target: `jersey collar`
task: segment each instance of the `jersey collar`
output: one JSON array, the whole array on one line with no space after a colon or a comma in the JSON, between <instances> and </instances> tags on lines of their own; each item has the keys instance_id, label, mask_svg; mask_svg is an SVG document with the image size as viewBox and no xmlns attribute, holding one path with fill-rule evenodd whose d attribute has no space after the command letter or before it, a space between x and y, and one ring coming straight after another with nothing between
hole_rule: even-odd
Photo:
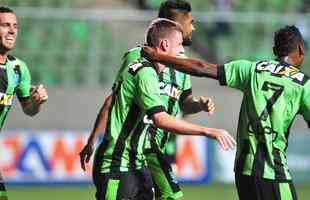
<instances>
[{"instance_id":1,"label":"jersey collar","mask_svg":"<svg viewBox=\"0 0 310 200\"><path fill-rule=\"evenodd\" d=\"M300 71L300 68L296 66L290 64L284 61L280 61L282 62L279 62L279 65L286 67L292 68L293 69L297 71Z\"/></svg>"},{"instance_id":2,"label":"jersey collar","mask_svg":"<svg viewBox=\"0 0 310 200\"><path fill-rule=\"evenodd\" d=\"M146 60L146 62L150 63L151 67L154 68L155 72L156 70L157 75L161 74L157 71L156 67L151 59L144 53L142 53L143 51L141 53L141 57Z\"/></svg>"}]
</instances>

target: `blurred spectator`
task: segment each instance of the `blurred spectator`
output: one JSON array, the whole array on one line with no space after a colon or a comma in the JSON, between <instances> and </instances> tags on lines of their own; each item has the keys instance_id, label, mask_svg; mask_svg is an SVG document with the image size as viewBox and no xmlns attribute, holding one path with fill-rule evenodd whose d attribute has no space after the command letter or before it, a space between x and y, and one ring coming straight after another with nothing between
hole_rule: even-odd
<instances>
[{"instance_id":1,"label":"blurred spectator","mask_svg":"<svg viewBox=\"0 0 310 200\"><path fill-rule=\"evenodd\" d=\"M161 4L164 0L138 0L138 4L141 9L157 9L159 8Z\"/></svg>"},{"instance_id":2,"label":"blurred spectator","mask_svg":"<svg viewBox=\"0 0 310 200\"><path fill-rule=\"evenodd\" d=\"M232 12L232 0L212 0L215 8L215 10L218 14L219 12L220 21L216 23L215 31L216 35L224 35L229 34L230 30L231 30L230 26L228 22L230 17L230 13Z\"/></svg>"},{"instance_id":3,"label":"blurred spectator","mask_svg":"<svg viewBox=\"0 0 310 200\"><path fill-rule=\"evenodd\" d=\"M310 21L306 19L307 18L303 16L298 20L297 25L301 32L303 36L305 41L306 49L309 49L310 39ZM301 13L304 14L310 13L310 0L304 0L303 3L303 5L301 7Z\"/></svg>"}]
</instances>

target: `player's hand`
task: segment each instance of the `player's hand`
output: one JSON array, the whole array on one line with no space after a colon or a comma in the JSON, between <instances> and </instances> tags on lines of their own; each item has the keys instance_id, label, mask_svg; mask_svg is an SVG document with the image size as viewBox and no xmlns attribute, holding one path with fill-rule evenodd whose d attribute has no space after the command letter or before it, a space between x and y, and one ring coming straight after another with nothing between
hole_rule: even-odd
<instances>
[{"instance_id":1,"label":"player's hand","mask_svg":"<svg viewBox=\"0 0 310 200\"><path fill-rule=\"evenodd\" d=\"M226 130L213 128L207 128L207 137L213 138L213 139L217 140L221 147L225 150L231 149L235 147L236 143L236 141L234 139Z\"/></svg>"},{"instance_id":2,"label":"player's hand","mask_svg":"<svg viewBox=\"0 0 310 200\"><path fill-rule=\"evenodd\" d=\"M152 60L157 61L157 56L158 56L154 48L144 45L146 46L143 46L142 50L142 54L147 57L151 59Z\"/></svg>"},{"instance_id":3,"label":"player's hand","mask_svg":"<svg viewBox=\"0 0 310 200\"><path fill-rule=\"evenodd\" d=\"M32 102L38 105L42 104L48 100L48 96L47 92L45 88L41 83L40 85L34 86L33 85L30 89L30 97Z\"/></svg>"},{"instance_id":4,"label":"player's hand","mask_svg":"<svg viewBox=\"0 0 310 200\"><path fill-rule=\"evenodd\" d=\"M79 154L80 156L80 161L81 167L85 172L86 170L85 164L89 162L92 155L93 151L94 148L92 144L88 143L87 143Z\"/></svg>"},{"instance_id":5,"label":"player's hand","mask_svg":"<svg viewBox=\"0 0 310 200\"><path fill-rule=\"evenodd\" d=\"M216 107L215 108L215 103L213 102L211 98L206 97L202 96L200 96L198 101L201 109L202 110L206 112L210 115L213 115L215 111Z\"/></svg>"}]
</instances>

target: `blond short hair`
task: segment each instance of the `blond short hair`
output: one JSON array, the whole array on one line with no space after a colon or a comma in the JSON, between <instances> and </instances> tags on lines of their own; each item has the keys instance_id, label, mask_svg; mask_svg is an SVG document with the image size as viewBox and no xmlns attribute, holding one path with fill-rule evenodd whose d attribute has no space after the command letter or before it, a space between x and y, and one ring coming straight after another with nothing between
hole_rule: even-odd
<instances>
[{"instance_id":1,"label":"blond short hair","mask_svg":"<svg viewBox=\"0 0 310 200\"><path fill-rule=\"evenodd\" d=\"M171 32L176 31L177 31L183 34L183 31L181 25L171 20L162 18L158 18L154 20L153 20L148 28L146 32L146 42L148 45L153 47L158 45L161 39L162 39L168 36Z\"/></svg>"}]
</instances>

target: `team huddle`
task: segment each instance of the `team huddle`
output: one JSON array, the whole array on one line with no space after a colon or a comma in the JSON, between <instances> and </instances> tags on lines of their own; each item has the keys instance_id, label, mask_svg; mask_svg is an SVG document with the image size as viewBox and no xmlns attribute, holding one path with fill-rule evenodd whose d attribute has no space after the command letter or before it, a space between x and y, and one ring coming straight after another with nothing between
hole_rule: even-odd
<instances>
[{"instance_id":1,"label":"team huddle","mask_svg":"<svg viewBox=\"0 0 310 200\"><path fill-rule=\"evenodd\" d=\"M96 187L96 200L121 200L184 199L182 192L167 154L167 146L174 134L197 136L204 136L216 140L223 149L233 148L237 144L237 151L235 161L235 182L240 200L296 200L297 197L287 162L286 155L290 127L297 114L302 115L310 129L310 82L308 76L299 70L305 55L305 45L301 34L296 26L285 26L274 33L274 46L273 51L276 59L259 61L237 60L220 65L186 57L184 46L190 46L194 29L190 3L184 0L167 0L161 4L157 19L153 20L146 31L145 46L132 48L122 56L122 64L116 76L110 95L106 97L86 144L80 153L81 166L83 170L93 154L95 142L98 136L104 132L103 138L94 155L93 172L93 180ZM30 87L30 74L25 63L7 53L14 47L17 34L17 21L14 11L6 7L0 7L0 67L1 79L5 79L0 86L5 97L1 104L1 128L11 104L11 100L16 93L25 113L31 116L39 112L41 105L49 98L43 85ZM212 115L215 111L215 105L211 99L205 96L193 97L190 75L211 78L219 81L219 84L240 90L244 94L240 112L236 142L228 132L220 128L205 127L176 118L179 113L192 114L204 111ZM4 182L0 174L0 200L8 200Z\"/></svg>"}]
</instances>

